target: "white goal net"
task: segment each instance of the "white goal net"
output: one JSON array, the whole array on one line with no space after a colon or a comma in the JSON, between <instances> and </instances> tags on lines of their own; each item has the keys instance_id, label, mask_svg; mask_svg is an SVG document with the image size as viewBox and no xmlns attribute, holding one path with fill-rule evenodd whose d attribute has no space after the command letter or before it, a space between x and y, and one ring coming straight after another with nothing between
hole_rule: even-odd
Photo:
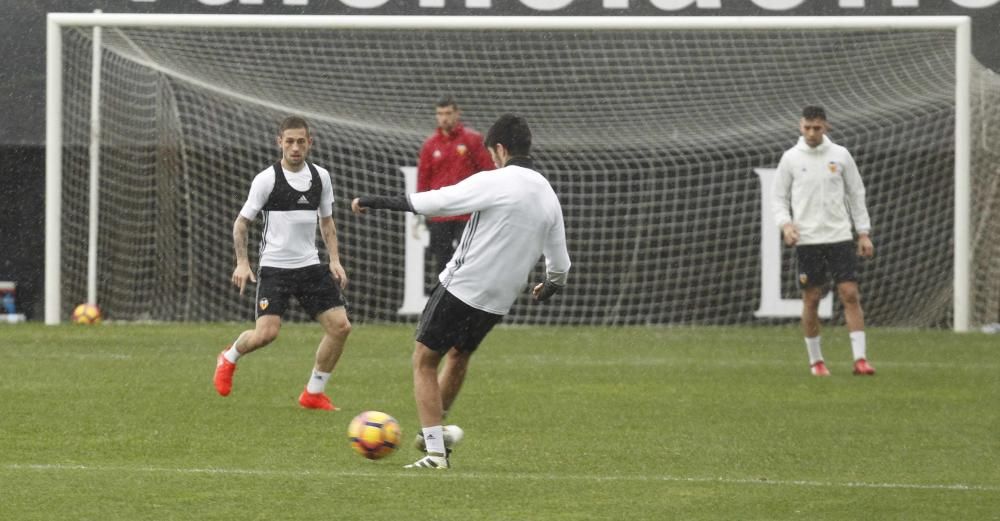
<instances>
[{"instance_id":1,"label":"white goal net","mask_svg":"<svg viewBox=\"0 0 1000 521\"><path fill-rule=\"evenodd\" d=\"M280 157L274 139L278 122L287 114L304 115L314 127L311 160L332 171L341 254L350 278L349 313L355 321L412 320L397 313L404 298L407 225L404 213L380 212L358 220L348 211L351 197L404 192L402 168L415 166L419 147L434 127L433 102L444 93L457 97L467 125L483 132L503 111L524 114L534 130L536 163L562 197L573 269L568 290L543 306L520 300L506 320L510 323L597 324L733 324L758 322L762 283L761 241L778 240L762 228L761 177L798 138L797 119L803 104L825 105L832 124L831 138L853 152L866 183L877 257L862 264L862 289L867 320L873 325L951 327L954 310L956 191L956 30L802 26L785 28L702 29L667 27L529 29L513 21L509 27L322 27L317 23L277 26L274 16L217 28L188 16L200 26L153 23L155 17L136 17L133 23L102 23L97 301L111 320L240 321L252 317L252 302L229 285L233 267L232 224L246 196L252 177ZM60 317L87 298L89 160L93 25L69 23L61 27L61 147ZM974 62L971 71L971 143L971 191L969 316L972 325L998 321L1000 307L1000 80ZM782 298L797 299L791 250L780 253Z\"/></svg>"}]
</instances>

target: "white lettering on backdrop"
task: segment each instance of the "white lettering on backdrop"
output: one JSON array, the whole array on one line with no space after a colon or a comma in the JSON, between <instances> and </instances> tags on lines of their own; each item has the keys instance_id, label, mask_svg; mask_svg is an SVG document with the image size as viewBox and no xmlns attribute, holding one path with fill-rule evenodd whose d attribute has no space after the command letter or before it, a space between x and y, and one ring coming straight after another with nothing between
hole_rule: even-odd
<instances>
[{"instance_id":1,"label":"white lettering on backdrop","mask_svg":"<svg viewBox=\"0 0 1000 521\"><path fill-rule=\"evenodd\" d=\"M691 7L698 9L716 10L723 9L722 0L642 0L662 11L677 11ZM199 4L206 6L249 5L273 5L302 7L310 5L310 0L194 0ZM827 3L819 0L751 0L752 5L768 11L786 11L797 8ZM417 0L417 7L433 9L444 8L450 3L452 7L460 7L481 9L494 7L492 0ZM567 8L579 0L517 0L521 5L537 11L551 12ZM948 0L955 6L968 9L984 9L996 6L1000 0ZM358 9L377 9L386 5L389 0L338 0L345 6ZM602 0L602 8L610 10L622 10L637 6L641 0ZM883 4L867 0L838 0L837 6L843 9L863 9L872 4ZM892 0L888 7L911 10L920 7L920 0ZM154 3L158 0L131 0L135 3ZM325 3L317 0L313 0L312 4L319 5Z\"/></svg>"},{"instance_id":2,"label":"white lettering on backdrop","mask_svg":"<svg viewBox=\"0 0 1000 521\"><path fill-rule=\"evenodd\" d=\"M774 216L771 198L777 169L757 168L753 170L760 180L761 206L761 235L760 246L761 280L760 305L754 314L758 317L793 317L800 316L802 308L802 299L785 299L781 297L781 236ZM830 318L832 314L832 291L820 301L819 314L820 318Z\"/></svg>"}]
</instances>

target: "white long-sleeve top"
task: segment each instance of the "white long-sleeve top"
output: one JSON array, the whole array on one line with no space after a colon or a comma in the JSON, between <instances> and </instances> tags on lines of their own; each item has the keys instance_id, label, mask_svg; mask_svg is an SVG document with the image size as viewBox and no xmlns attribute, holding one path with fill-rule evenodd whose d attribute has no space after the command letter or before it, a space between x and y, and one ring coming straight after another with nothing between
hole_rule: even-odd
<instances>
[{"instance_id":1,"label":"white long-sleeve top","mask_svg":"<svg viewBox=\"0 0 1000 521\"><path fill-rule=\"evenodd\" d=\"M528 276L540 257L544 254L547 278L558 284L565 284L571 263L567 249L563 216L558 198L548 181L536 171L520 166L509 165L500 169L477 173L456 184L438 189L409 195L410 204L416 213L431 216L472 214L458 247L439 279L449 293L472 307L495 314L506 314L528 282Z\"/></svg>"},{"instance_id":2,"label":"white long-sleeve top","mask_svg":"<svg viewBox=\"0 0 1000 521\"><path fill-rule=\"evenodd\" d=\"M852 240L852 224L857 233L870 233L871 225L865 202L865 188L853 158L846 148L836 144L824 135L822 144L814 148L810 147L801 136L798 143L783 154L779 163L773 196L773 208L778 227L792 221L798 228L800 245L837 243Z\"/></svg>"}]
</instances>

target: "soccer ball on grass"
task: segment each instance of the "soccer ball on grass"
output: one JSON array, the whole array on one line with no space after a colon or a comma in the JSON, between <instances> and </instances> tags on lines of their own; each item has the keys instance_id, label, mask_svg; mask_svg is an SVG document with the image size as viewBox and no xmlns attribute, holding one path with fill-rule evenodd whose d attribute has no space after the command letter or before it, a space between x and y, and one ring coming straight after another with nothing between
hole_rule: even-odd
<instances>
[{"instance_id":1,"label":"soccer ball on grass","mask_svg":"<svg viewBox=\"0 0 1000 521\"><path fill-rule=\"evenodd\" d=\"M400 426L396 419L385 413L377 411L365 411L356 416L351 422L348 428L348 435L352 448L361 455L372 460L380 459L394 452L398 446L402 435Z\"/></svg>"},{"instance_id":2,"label":"soccer ball on grass","mask_svg":"<svg viewBox=\"0 0 1000 521\"><path fill-rule=\"evenodd\" d=\"M83 303L75 307L70 318L71 322L75 324L90 325L101 323L102 313L96 304Z\"/></svg>"}]
</instances>

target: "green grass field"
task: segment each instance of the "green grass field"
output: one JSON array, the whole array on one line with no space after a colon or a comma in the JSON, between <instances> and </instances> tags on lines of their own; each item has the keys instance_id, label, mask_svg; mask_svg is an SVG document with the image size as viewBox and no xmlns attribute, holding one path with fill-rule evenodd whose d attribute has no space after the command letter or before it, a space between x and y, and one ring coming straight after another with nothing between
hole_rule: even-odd
<instances>
[{"instance_id":1,"label":"green grass field","mask_svg":"<svg viewBox=\"0 0 1000 521\"><path fill-rule=\"evenodd\" d=\"M825 329L824 353L834 376L821 380L810 376L800 335L794 327L718 328L498 328L474 359L467 384L449 419L465 428L466 438L452 456L453 468L445 472L403 470L418 454L409 444L418 427L411 392L412 326L357 325L328 391L342 412L302 411L295 401L307 378L319 329L314 325L287 325L276 343L241 360L230 397L217 397L211 383L216 353L241 329L241 325L122 325L48 327L32 324L0 327L0 520L276 520L280 519L523 520L1000 520L1000 342L994 335L879 329L869 331L870 355L879 375L867 379L850 375L850 348L843 328ZM387 459L371 463L352 452L344 432L353 415L368 408L388 412L401 421L406 445Z\"/></svg>"}]
</instances>

